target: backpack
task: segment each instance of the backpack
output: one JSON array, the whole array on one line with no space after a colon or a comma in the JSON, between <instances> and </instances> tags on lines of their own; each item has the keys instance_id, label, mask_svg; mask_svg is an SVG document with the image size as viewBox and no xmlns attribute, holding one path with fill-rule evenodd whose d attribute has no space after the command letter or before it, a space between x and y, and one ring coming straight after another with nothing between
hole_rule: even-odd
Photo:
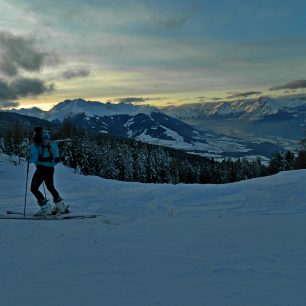
<instances>
[{"instance_id":1,"label":"backpack","mask_svg":"<svg viewBox=\"0 0 306 306\"><path fill-rule=\"evenodd\" d=\"M53 147L54 149L54 142L52 139L52 137L49 131L45 130L43 130L41 134L41 145L42 149L40 153L39 152L39 156L38 160L41 162L54 162L55 160L58 156L54 156ZM58 155L58 153L55 154Z\"/></svg>"}]
</instances>

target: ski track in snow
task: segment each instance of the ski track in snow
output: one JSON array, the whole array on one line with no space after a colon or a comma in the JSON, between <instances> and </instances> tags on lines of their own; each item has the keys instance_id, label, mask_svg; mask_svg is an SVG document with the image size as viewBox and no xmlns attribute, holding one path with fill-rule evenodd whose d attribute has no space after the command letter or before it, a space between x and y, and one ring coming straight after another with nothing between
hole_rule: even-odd
<instances>
[{"instance_id":1,"label":"ski track in snow","mask_svg":"<svg viewBox=\"0 0 306 306\"><path fill-rule=\"evenodd\" d=\"M95 213L104 215L95 219L55 221L0 220L0 239L1 249L0 272L1 284L0 288L1 306L50 306L61 305L70 306L97 305L116 306L152 306L156 305L173 306L240 306L263 306L267 305L297 306L306 304L306 214L306 170L279 173L274 176L254 179L226 185L188 185L146 184L119 182L75 174L72 170L59 165L56 169L55 180L56 186L74 213ZM14 166L8 163L5 157L0 156L0 210L23 210L26 172L26 165ZM38 210L30 191L27 198L27 212ZM30 166L30 179L35 169Z\"/></svg>"}]
</instances>

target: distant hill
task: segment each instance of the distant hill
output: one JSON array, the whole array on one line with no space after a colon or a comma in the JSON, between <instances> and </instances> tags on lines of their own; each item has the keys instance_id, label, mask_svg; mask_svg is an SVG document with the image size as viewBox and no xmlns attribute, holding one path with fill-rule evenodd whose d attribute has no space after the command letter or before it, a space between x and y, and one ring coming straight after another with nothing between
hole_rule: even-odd
<instances>
[{"instance_id":1,"label":"distant hill","mask_svg":"<svg viewBox=\"0 0 306 306\"><path fill-rule=\"evenodd\" d=\"M16 113L4 111L0 111L0 135L4 136L3 135L3 133L10 127L17 123L19 124L30 131L36 126L42 126L48 128L49 128L55 125L51 122L47 120L42 119L35 117L23 115Z\"/></svg>"}]
</instances>

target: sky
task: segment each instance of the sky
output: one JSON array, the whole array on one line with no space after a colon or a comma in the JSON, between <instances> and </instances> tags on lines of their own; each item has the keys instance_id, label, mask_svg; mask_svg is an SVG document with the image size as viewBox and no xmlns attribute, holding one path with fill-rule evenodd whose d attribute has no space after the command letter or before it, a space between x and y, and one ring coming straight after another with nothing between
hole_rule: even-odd
<instances>
[{"instance_id":1,"label":"sky","mask_svg":"<svg viewBox=\"0 0 306 306\"><path fill-rule=\"evenodd\" d=\"M79 98L103 102L110 101L116 103L122 101L160 105L218 101L224 99L234 100L245 98L253 98L263 95L276 96L305 93L306 83L306 2L301 0L201 0L85 0L0 0L0 108L37 106L46 109L63 100Z\"/></svg>"}]
</instances>

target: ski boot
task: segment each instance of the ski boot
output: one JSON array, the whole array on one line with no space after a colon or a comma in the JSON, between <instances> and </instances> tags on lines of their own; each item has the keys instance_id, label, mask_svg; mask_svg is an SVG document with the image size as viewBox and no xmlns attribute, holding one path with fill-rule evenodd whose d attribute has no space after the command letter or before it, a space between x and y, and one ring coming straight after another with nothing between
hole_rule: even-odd
<instances>
[{"instance_id":1,"label":"ski boot","mask_svg":"<svg viewBox=\"0 0 306 306\"><path fill-rule=\"evenodd\" d=\"M44 200L38 201L38 205L40 206L40 210L35 213L35 216L45 216L50 215L52 214L52 210L51 206L49 202L50 201L46 199L42 199Z\"/></svg>"},{"instance_id":2,"label":"ski boot","mask_svg":"<svg viewBox=\"0 0 306 306\"><path fill-rule=\"evenodd\" d=\"M65 205L63 199L59 197L58 199L54 200L55 207L54 208L52 212L52 216L53 215L68 214L70 212L68 206Z\"/></svg>"}]
</instances>

